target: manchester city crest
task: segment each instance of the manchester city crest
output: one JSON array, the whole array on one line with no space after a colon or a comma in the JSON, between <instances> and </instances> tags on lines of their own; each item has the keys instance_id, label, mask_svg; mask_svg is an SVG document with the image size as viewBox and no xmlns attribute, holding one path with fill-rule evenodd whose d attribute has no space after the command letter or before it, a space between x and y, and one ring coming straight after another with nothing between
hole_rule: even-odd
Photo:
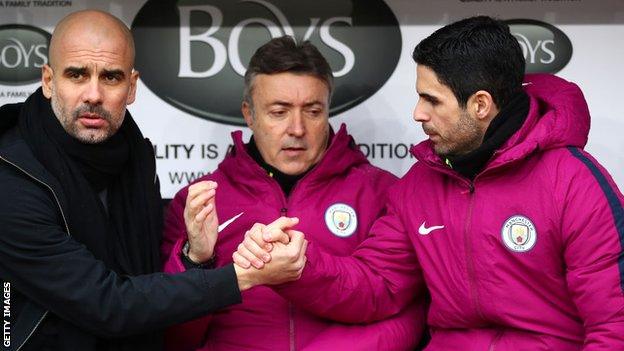
<instances>
[{"instance_id":1,"label":"manchester city crest","mask_svg":"<svg viewBox=\"0 0 624 351\"><path fill-rule=\"evenodd\" d=\"M325 213L325 221L328 228L334 235L341 237L347 237L353 234L357 227L357 216L355 211L351 206L341 203L337 203L330 206Z\"/></svg>"},{"instance_id":2,"label":"manchester city crest","mask_svg":"<svg viewBox=\"0 0 624 351\"><path fill-rule=\"evenodd\" d=\"M507 248L515 252L525 252L531 250L535 245L537 237L537 232L534 225L530 219L521 215L515 215L506 220L501 231L503 242Z\"/></svg>"}]
</instances>

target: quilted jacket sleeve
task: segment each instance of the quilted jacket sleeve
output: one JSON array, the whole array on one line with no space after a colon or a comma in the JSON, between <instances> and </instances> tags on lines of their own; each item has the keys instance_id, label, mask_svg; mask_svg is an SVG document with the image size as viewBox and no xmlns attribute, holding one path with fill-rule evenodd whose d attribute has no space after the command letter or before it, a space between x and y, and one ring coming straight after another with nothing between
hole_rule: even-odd
<instances>
[{"instance_id":1,"label":"quilted jacket sleeve","mask_svg":"<svg viewBox=\"0 0 624 351\"><path fill-rule=\"evenodd\" d=\"M311 243L308 247L307 255L308 261L301 278L297 281L274 287L276 291L299 306L315 314L341 322L354 323L370 322L380 320L398 313L411 301L420 296L424 286L421 270L400 216L400 203L399 196L401 189L395 186L390 189L387 213L374 223L368 236L349 257L341 257L330 255Z\"/></svg>"},{"instance_id":2,"label":"quilted jacket sleeve","mask_svg":"<svg viewBox=\"0 0 624 351\"><path fill-rule=\"evenodd\" d=\"M623 196L607 172L589 155L583 151L575 148L569 148L576 159L576 170L571 178L558 193L564 195L561 228L565 245L564 256L567 271L566 276L568 286L585 328L584 351L624 349L624 223Z\"/></svg>"}]
</instances>

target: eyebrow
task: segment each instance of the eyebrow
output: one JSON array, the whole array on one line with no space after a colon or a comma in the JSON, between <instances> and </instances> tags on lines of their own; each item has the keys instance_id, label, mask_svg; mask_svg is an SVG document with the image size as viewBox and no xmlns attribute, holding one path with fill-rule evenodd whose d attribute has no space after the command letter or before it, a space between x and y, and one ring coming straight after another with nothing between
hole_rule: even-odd
<instances>
[{"instance_id":1,"label":"eyebrow","mask_svg":"<svg viewBox=\"0 0 624 351\"><path fill-rule=\"evenodd\" d=\"M286 107L292 107L293 105L294 104L285 101L281 101L277 100L279 101L274 101L268 104L268 106L274 106L276 105Z\"/></svg>"},{"instance_id":2,"label":"eyebrow","mask_svg":"<svg viewBox=\"0 0 624 351\"><path fill-rule=\"evenodd\" d=\"M431 102L439 102L440 100L440 99L432 95L425 93L418 93L419 96L424 99Z\"/></svg>"},{"instance_id":3,"label":"eyebrow","mask_svg":"<svg viewBox=\"0 0 624 351\"><path fill-rule=\"evenodd\" d=\"M88 71L87 67L79 67L71 66L64 69L64 73L65 75L72 74L84 75L88 73ZM121 78L125 77L125 73L123 70L119 69L103 69L101 73L101 75L110 75L115 76Z\"/></svg>"},{"instance_id":4,"label":"eyebrow","mask_svg":"<svg viewBox=\"0 0 624 351\"><path fill-rule=\"evenodd\" d=\"M119 69L113 69L109 70L105 69L102 71L102 75L112 75L121 78L125 77L125 73L123 70Z\"/></svg>"},{"instance_id":5,"label":"eyebrow","mask_svg":"<svg viewBox=\"0 0 624 351\"><path fill-rule=\"evenodd\" d=\"M316 100L317 101L314 101L304 104L304 107L311 107L317 105L324 106L324 103L320 101Z\"/></svg>"},{"instance_id":6,"label":"eyebrow","mask_svg":"<svg viewBox=\"0 0 624 351\"><path fill-rule=\"evenodd\" d=\"M279 101L280 100L269 103L269 106L273 106L276 105L286 107L290 107L294 106L292 103L284 101ZM324 105L323 102L316 100L304 104L303 107L309 107L317 105L321 105L322 106Z\"/></svg>"},{"instance_id":7,"label":"eyebrow","mask_svg":"<svg viewBox=\"0 0 624 351\"><path fill-rule=\"evenodd\" d=\"M85 67L76 67L72 66L65 68L64 71L63 71L65 75L72 74L78 74L83 75L87 73L87 68Z\"/></svg>"}]
</instances>

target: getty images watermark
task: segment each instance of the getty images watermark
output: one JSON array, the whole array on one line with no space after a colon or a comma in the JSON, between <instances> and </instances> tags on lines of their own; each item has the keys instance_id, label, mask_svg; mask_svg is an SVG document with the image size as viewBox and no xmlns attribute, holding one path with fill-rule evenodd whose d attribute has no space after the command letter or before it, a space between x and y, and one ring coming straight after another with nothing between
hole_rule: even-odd
<instances>
[{"instance_id":1,"label":"getty images watermark","mask_svg":"<svg viewBox=\"0 0 624 351\"><path fill-rule=\"evenodd\" d=\"M11 286L10 282L4 282L3 285L2 306L3 322L3 347L11 347L11 324L9 320L11 317Z\"/></svg>"}]
</instances>

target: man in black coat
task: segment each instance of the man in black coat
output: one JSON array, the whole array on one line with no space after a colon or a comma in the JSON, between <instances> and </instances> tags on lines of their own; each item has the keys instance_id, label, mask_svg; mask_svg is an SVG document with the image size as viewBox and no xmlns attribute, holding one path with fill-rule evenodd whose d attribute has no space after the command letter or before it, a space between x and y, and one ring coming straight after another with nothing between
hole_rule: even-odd
<instances>
[{"instance_id":1,"label":"man in black coat","mask_svg":"<svg viewBox=\"0 0 624 351\"><path fill-rule=\"evenodd\" d=\"M156 350L162 348L160 330L169 325L179 323L241 301L240 291L258 284L274 284L298 278L303 266L305 241L291 242L282 260L262 270L241 270L230 265L217 269L191 269L179 275L157 273L160 269L159 250L162 220L160 197L152 145L141 133L125 107L134 101L138 72L133 69L134 45L130 31L120 20L104 12L87 10L69 14L56 27L49 46L49 63L42 68L42 86L23 103L3 106L0 110L0 277L3 282L4 349L13 350ZM203 218L199 217L191 224L201 228Z\"/></svg>"}]
</instances>

